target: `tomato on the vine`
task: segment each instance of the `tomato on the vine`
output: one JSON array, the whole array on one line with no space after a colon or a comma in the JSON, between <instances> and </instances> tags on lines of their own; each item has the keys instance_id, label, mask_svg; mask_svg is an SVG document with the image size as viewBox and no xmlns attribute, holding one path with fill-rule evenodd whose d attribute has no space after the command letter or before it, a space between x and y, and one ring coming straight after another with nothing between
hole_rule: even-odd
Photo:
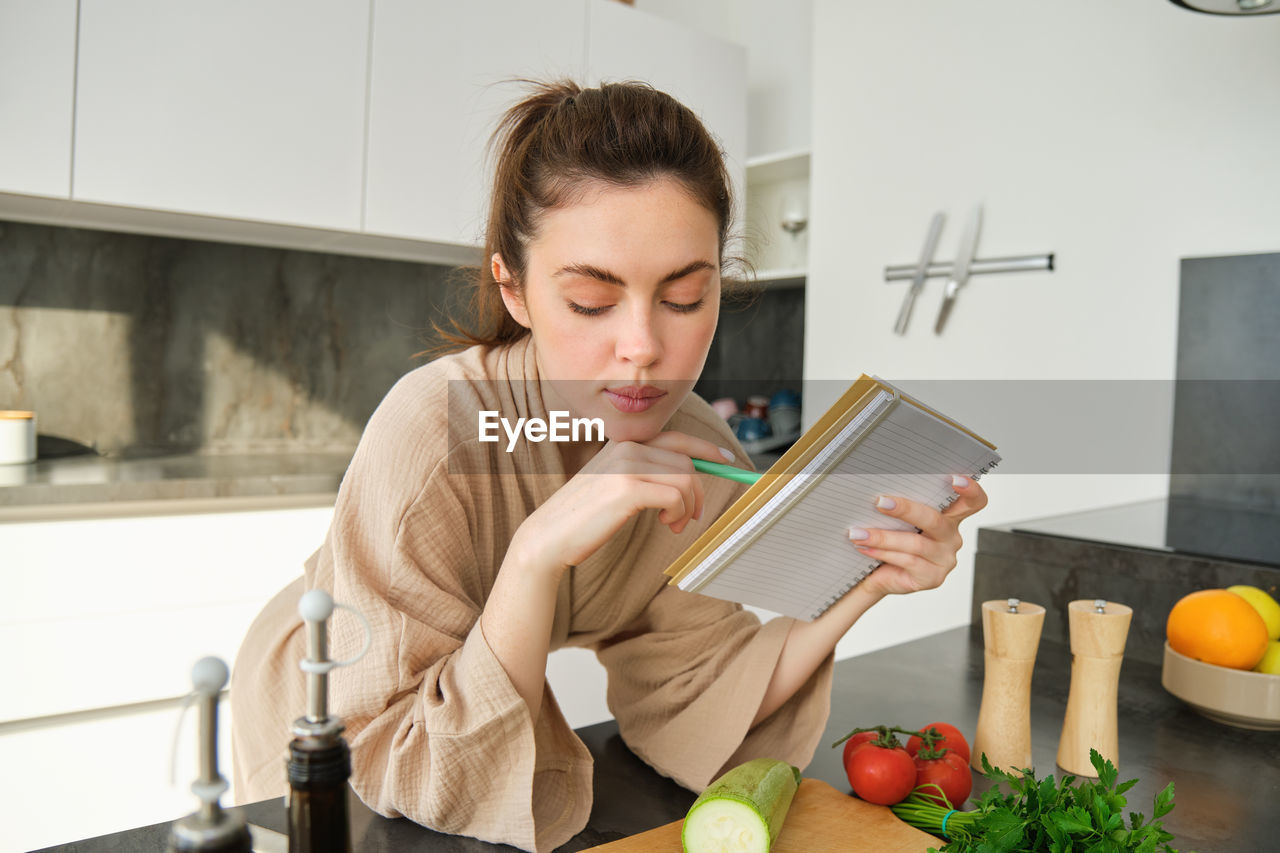
<instances>
[{"instance_id":1,"label":"tomato on the vine","mask_svg":"<svg viewBox=\"0 0 1280 853\"><path fill-rule=\"evenodd\" d=\"M959 755L966 764L971 758L970 746L959 729L949 723L935 722L921 727L919 731L926 732L933 727L942 736L933 742L934 749L946 748ZM924 739L914 734L907 740L906 751L914 758L924 744Z\"/></svg>"},{"instance_id":2,"label":"tomato on the vine","mask_svg":"<svg viewBox=\"0 0 1280 853\"><path fill-rule=\"evenodd\" d=\"M846 771L846 775L849 775L850 759L852 754L858 747L875 739L878 735L877 731L871 730L856 733L849 736L845 743L844 749L842 755L842 763Z\"/></svg>"},{"instance_id":3,"label":"tomato on the vine","mask_svg":"<svg viewBox=\"0 0 1280 853\"><path fill-rule=\"evenodd\" d=\"M885 747L872 740L863 744L853 750L846 768L850 784L855 794L868 802L883 805L893 805L905 799L915 786L917 773L913 760L901 746Z\"/></svg>"},{"instance_id":4,"label":"tomato on the vine","mask_svg":"<svg viewBox=\"0 0 1280 853\"><path fill-rule=\"evenodd\" d=\"M945 807L960 809L968 798L972 790L972 776L968 763L955 751L947 750L938 757L936 752L922 750L916 755L914 762L917 773L915 788L918 793ZM943 804L937 790L940 789L947 802Z\"/></svg>"}]
</instances>

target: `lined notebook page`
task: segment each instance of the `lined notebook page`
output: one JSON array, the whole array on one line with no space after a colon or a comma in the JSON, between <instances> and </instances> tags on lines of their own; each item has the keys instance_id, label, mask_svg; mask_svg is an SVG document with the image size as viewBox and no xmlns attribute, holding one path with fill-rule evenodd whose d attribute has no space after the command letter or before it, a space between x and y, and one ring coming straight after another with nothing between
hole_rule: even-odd
<instances>
[{"instance_id":1,"label":"lined notebook page","mask_svg":"<svg viewBox=\"0 0 1280 853\"><path fill-rule=\"evenodd\" d=\"M890 392L880 392L844 430L783 489L678 584L682 589L760 607L805 620L816 618L880 563L856 551L847 534L850 527L914 530L913 526L878 512L873 505L881 494L902 496L942 509L957 497L951 485L952 473L979 476L997 463L1000 456L985 444L904 398L895 402Z\"/></svg>"}]
</instances>

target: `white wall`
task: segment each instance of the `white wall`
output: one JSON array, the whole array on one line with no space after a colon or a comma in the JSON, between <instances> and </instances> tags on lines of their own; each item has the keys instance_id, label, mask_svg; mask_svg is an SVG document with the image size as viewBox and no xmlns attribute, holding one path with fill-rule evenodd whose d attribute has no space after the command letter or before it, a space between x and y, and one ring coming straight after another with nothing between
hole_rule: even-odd
<instances>
[{"instance_id":1,"label":"white wall","mask_svg":"<svg viewBox=\"0 0 1280 853\"><path fill-rule=\"evenodd\" d=\"M1029 3L1012 0L919 0L909 4L817 1L814 6L814 66L810 276L806 309L806 379L850 379L863 371L894 379L1100 378L1171 379L1175 364L1179 258L1280 249L1280 158L1274 157L1274 140L1280 137L1280 16L1236 19L1193 14L1162 0ZM971 206L986 206L979 258L1056 251L1058 271L978 277L963 290L943 336L931 330L943 293L940 279L928 282L905 337L891 332L905 284L884 285L883 266L915 262L934 210L949 214L937 259L951 260ZM967 540L976 539L976 527L1164 495L1166 474L992 476L986 483L992 505L968 525ZM841 643L841 656L969 622L972 544L943 590L882 604ZM985 418L981 399L950 412L1003 447L1029 437ZM808 397L806 417L819 413L825 402ZM1151 439L1167 446L1169 421Z\"/></svg>"},{"instance_id":2,"label":"white wall","mask_svg":"<svg viewBox=\"0 0 1280 853\"><path fill-rule=\"evenodd\" d=\"M634 0L636 8L743 45L748 48L748 123L747 156L752 157L810 147L812 74L813 0L795 0L784 4L767 0Z\"/></svg>"}]
</instances>

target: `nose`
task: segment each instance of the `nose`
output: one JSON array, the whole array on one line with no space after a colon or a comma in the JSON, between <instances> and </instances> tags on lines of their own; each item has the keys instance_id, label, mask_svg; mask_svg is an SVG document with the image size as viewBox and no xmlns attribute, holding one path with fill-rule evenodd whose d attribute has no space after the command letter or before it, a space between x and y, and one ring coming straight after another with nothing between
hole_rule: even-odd
<instances>
[{"instance_id":1,"label":"nose","mask_svg":"<svg viewBox=\"0 0 1280 853\"><path fill-rule=\"evenodd\" d=\"M641 367L646 367L658 361L662 354L662 345L652 312L647 307L638 307L626 316L623 327L619 331L616 343L616 353L619 360Z\"/></svg>"}]
</instances>

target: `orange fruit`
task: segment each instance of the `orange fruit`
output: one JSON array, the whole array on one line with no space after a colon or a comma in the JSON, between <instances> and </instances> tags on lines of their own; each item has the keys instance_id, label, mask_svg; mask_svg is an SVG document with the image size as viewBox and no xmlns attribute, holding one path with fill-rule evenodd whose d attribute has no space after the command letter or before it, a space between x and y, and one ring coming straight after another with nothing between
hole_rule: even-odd
<instances>
[{"instance_id":1,"label":"orange fruit","mask_svg":"<svg viewBox=\"0 0 1280 853\"><path fill-rule=\"evenodd\" d=\"M1269 640L1266 624L1257 610L1242 597L1225 589L1209 589L1190 593L1178 601L1170 611L1166 626L1167 638L1171 647L1181 654L1210 664L1241 669L1252 669L1266 652Z\"/></svg>"}]
</instances>

